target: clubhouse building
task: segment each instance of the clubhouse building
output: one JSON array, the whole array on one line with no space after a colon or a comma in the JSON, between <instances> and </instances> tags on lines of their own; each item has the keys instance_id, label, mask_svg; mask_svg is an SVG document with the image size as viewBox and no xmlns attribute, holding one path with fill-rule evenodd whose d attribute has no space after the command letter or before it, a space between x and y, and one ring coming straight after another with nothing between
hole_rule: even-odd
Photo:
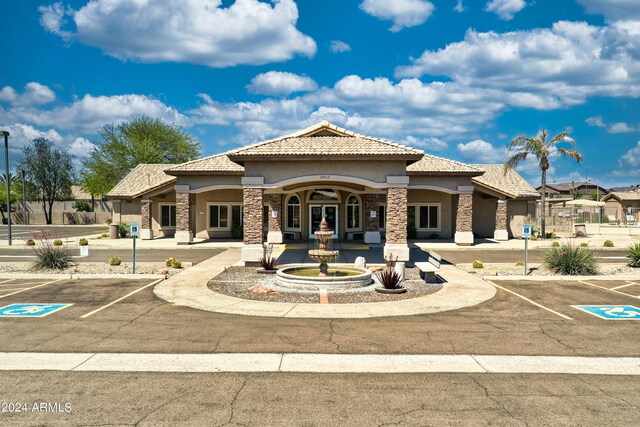
<instances>
[{"instance_id":1,"label":"clubhouse building","mask_svg":"<svg viewBox=\"0 0 640 427\"><path fill-rule=\"evenodd\" d=\"M204 239L243 239L243 261L253 262L262 256L262 242L277 243L293 240L310 240L324 217L338 240L362 240L365 244L384 245L385 255L390 252L404 260L409 259L409 239L452 239L459 245L472 245L475 237L502 240L519 236L520 226L528 215L534 215L539 193L514 170L503 173L502 165L466 164L424 153L420 150L386 140L354 133L325 121L299 132L178 165L140 164L109 192L107 197L113 200L113 222L140 221L142 239L173 237L178 243L187 244Z\"/></svg>"}]
</instances>

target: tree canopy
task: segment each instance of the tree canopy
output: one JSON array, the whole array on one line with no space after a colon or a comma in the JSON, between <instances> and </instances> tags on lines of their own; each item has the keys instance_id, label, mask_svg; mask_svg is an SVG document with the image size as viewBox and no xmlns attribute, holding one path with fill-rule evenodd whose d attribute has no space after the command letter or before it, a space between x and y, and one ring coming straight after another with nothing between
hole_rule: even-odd
<instances>
[{"instance_id":1,"label":"tree canopy","mask_svg":"<svg viewBox=\"0 0 640 427\"><path fill-rule=\"evenodd\" d=\"M128 173L140 163L165 163L169 164L182 163L197 158L200 153L200 142L181 127L174 123L170 124L147 116L142 116L133 120L117 124L107 124L97 131L99 138L94 142L95 148L87 159L83 160L83 168L80 175L80 183L84 190L94 195L102 196L110 190Z\"/></svg>"},{"instance_id":2,"label":"tree canopy","mask_svg":"<svg viewBox=\"0 0 640 427\"><path fill-rule=\"evenodd\" d=\"M51 224L51 211L55 201L67 200L71 198L71 187L75 178L72 156L63 148L56 147L55 143L43 137L38 137L23 149L24 156L19 165L19 169L25 170L29 180L36 189L35 199L42 203L44 213L47 224Z\"/></svg>"}]
</instances>

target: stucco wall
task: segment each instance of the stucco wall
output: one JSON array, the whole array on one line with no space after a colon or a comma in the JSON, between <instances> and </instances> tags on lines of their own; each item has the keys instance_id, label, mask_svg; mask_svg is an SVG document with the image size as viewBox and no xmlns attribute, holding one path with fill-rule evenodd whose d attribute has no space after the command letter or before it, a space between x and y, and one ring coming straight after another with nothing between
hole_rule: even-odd
<instances>
[{"instance_id":1,"label":"stucco wall","mask_svg":"<svg viewBox=\"0 0 640 427\"><path fill-rule=\"evenodd\" d=\"M129 200L113 201L113 223L119 223L123 222L130 223L136 221L140 221L141 217L141 206L140 199L132 199L134 200Z\"/></svg>"},{"instance_id":2,"label":"stucco wall","mask_svg":"<svg viewBox=\"0 0 640 427\"><path fill-rule=\"evenodd\" d=\"M175 204L176 202L175 192L170 192L172 193L165 194L164 197L160 197L152 198L151 214L152 220L152 227L155 237L170 237L174 236L175 232L175 227L171 228L167 228L163 229L160 224L160 205L166 203L171 204Z\"/></svg>"},{"instance_id":3,"label":"stucco wall","mask_svg":"<svg viewBox=\"0 0 640 427\"><path fill-rule=\"evenodd\" d=\"M417 203L440 203L440 231L418 231L417 234L418 239L429 239L433 234L437 234L439 238L449 239L454 237L455 215L452 215L455 195L438 191L428 190L413 190L409 189L408 194L408 204Z\"/></svg>"},{"instance_id":4,"label":"stucco wall","mask_svg":"<svg viewBox=\"0 0 640 427\"><path fill-rule=\"evenodd\" d=\"M217 190L204 192L195 194L195 209L193 213L195 220L196 237L203 238L223 238L227 239L231 238L231 231L213 231L208 229L208 203L213 202L236 204L242 204L243 200L243 191L239 189L231 190Z\"/></svg>"},{"instance_id":5,"label":"stucco wall","mask_svg":"<svg viewBox=\"0 0 640 427\"><path fill-rule=\"evenodd\" d=\"M459 186L469 186L473 185L470 177L460 176L410 176L409 190L412 186L419 185L428 185L448 189L453 191L457 191Z\"/></svg>"},{"instance_id":6,"label":"stucco wall","mask_svg":"<svg viewBox=\"0 0 640 427\"><path fill-rule=\"evenodd\" d=\"M473 198L473 233L476 238L493 238L496 224L496 215L497 199L474 191Z\"/></svg>"},{"instance_id":7,"label":"stucco wall","mask_svg":"<svg viewBox=\"0 0 640 427\"><path fill-rule=\"evenodd\" d=\"M535 216L535 205L524 201L508 200L507 211L507 221L509 238L521 238L521 229L526 220L528 215Z\"/></svg>"},{"instance_id":8,"label":"stucco wall","mask_svg":"<svg viewBox=\"0 0 640 427\"><path fill-rule=\"evenodd\" d=\"M234 185L241 186L241 176L219 176L196 175L192 176L178 176L177 178L176 185L189 185L191 190L195 190L215 185Z\"/></svg>"}]
</instances>

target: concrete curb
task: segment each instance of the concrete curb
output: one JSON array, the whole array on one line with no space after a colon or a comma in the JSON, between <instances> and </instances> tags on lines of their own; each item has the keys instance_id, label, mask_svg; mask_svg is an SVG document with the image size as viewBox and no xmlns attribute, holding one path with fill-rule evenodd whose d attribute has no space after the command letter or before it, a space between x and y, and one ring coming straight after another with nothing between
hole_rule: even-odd
<instances>
[{"instance_id":1,"label":"concrete curb","mask_svg":"<svg viewBox=\"0 0 640 427\"><path fill-rule=\"evenodd\" d=\"M593 281L602 280L631 281L640 281L640 275L634 276L615 275L599 276L525 276L486 276L486 280L497 281L513 280L536 281L568 281L589 280Z\"/></svg>"},{"instance_id":2,"label":"concrete curb","mask_svg":"<svg viewBox=\"0 0 640 427\"><path fill-rule=\"evenodd\" d=\"M497 289L485 281L451 266L442 266L440 274L447 282L439 292L423 297L396 301L352 304L314 304L266 302L236 298L211 291L207 286L208 281L239 260L240 249L230 249L154 286L154 294L163 300L179 305L216 313L285 318L369 318L418 315L461 309L482 303L494 297Z\"/></svg>"},{"instance_id":3,"label":"concrete curb","mask_svg":"<svg viewBox=\"0 0 640 427\"><path fill-rule=\"evenodd\" d=\"M41 273L27 273L23 274L19 273L0 273L0 279L23 279L48 280L67 279L71 280L82 279L125 279L132 280L163 279L167 277L165 275L149 274L131 274L127 273L119 274L98 274L76 273L66 273L62 274L58 273L47 274Z\"/></svg>"}]
</instances>

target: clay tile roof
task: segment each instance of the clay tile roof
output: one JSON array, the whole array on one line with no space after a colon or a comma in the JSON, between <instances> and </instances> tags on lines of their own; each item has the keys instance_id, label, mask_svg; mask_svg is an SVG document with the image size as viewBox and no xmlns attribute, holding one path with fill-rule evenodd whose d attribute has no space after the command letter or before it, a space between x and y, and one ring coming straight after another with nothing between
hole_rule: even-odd
<instances>
[{"instance_id":1,"label":"clay tile roof","mask_svg":"<svg viewBox=\"0 0 640 427\"><path fill-rule=\"evenodd\" d=\"M625 201L631 201L640 200L640 192L636 191L629 192L612 192L603 197L601 200L604 201L614 198L618 200Z\"/></svg>"},{"instance_id":2,"label":"clay tile roof","mask_svg":"<svg viewBox=\"0 0 640 427\"><path fill-rule=\"evenodd\" d=\"M438 175L447 174L470 175L478 175L482 174L482 171L476 167L452 160L427 154L425 154L419 161L412 164L407 167L407 173L410 175Z\"/></svg>"},{"instance_id":3,"label":"clay tile roof","mask_svg":"<svg viewBox=\"0 0 640 427\"><path fill-rule=\"evenodd\" d=\"M505 175L503 172L503 164L477 164L473 166L484 171L483 175L473 177L472 180L475 183L513 198L536 198L540 197L540 193L533 188L524 178L513 169L509 169Z\"/></svg>"},{"instance_id":4,"label":"clay tile roof","mask_svg":"<svg viewBox=\"0 0 640 427\"><path fill-rule=\"evenodd\" d=\"M272 159L286 159L306 156L355 158L372 157L417 160L422 156L423 152L417 149L382 139L358 134L331 124L325 121L296 133L240 148L227 153L230 159L236 161L243 161L249 159L267 158Z\"/></svg>"},{"instance_id":5,"label":"clay tile roof","mask_svg":"<svg viewBox=\"0 0 640 427\"><path fill-rule=\"evenodd\" d=\"M110 198L116 198L120 197L127 198L131 198L136 197L170 183L176 180L175 176L166 175L165 170L173 166L172 164L139 164L116 185L106 196Z\"/></svg>"},{"instance_id":6,"label":"clay tile roof","mask_svg":"<svg viewBox=\"0 0 640 427\"><path fill-rule=\"evenodd\" d=\"M244 168L240 165L231 161L226 154L223 153L199 159L173 166L166 170L165 172L172 175L187 174L205 174L228 175L242 175L244 172Z\"/></svg>"}]
</instances>

